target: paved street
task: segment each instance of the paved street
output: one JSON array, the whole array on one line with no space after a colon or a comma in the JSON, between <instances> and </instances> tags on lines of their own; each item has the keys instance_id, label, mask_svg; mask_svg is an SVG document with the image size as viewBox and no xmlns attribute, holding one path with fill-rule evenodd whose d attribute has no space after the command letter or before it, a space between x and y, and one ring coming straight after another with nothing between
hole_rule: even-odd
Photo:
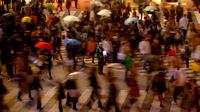
<instances>
[{"instance_id":1,"label":"paved street","mask_svg":"<svg viewBox=\"0 0 200 112\"><path fill-rule=\"evenodd\" d=\"M173 89L171 84L170 93L164 94L164 98L163 105L166 107L162 108L160 107L160 103L158 99L157 94L152 91L146 92L147 76L148 75L147 71L142 69L143 60L141 55L138 51L133 59L134 63L139 63L137 80L139 85L140 93L140 97L139 95L138 101L133 104L129 104L129 97L128 92L129 88L126 84L124 80L125 68L122 66L116 66L112 69L112 73L117 77L116 85L118 88L118 93L117 102L122 112L188 112L189 101L186 99L184 107L187 109L180 108L181 98L183 97L179 97L178 101L178 105L172 105L171 103L173 96ZM64 65L66 61L66 55L65 46L61 46L61 53L64 60L53 60L53 66L51 71L53 80L49 80L47 76L41 83L43 88L41 92L42 100L42 106L43 108L42 112L59 112L58 106L57 95L57 81L65 81L68 76L68 72ZM21 98L24 101L17 101L17 97L19 89L17 80L10 80L6 73L5 66L0 77L4 79L4 83L8 89L8 93L4 96L5 104L10 108L10 112L37 112L36 91L32 90L32 95L34 98L33 102L29 100L28 94L23 94ZM95 62L93 65L91 58L85 60L86 66L82 66L82 62L79 60L78 62L77 71L80 72L77 77L78 77L77 81L79 90L81 94L77 106L80 112L99 112L104 110L98 108L98 103L97 99L92 105L92 107L90 110L86 105L90 99L91 91L91 87L89 87L88 78L88 68L91 66L97 66L97 60L95 57ZM108 84L107 80L105 76L98 75L98 81L101 86L100 94L103 96L101 100L104 107L108 100L107 96L108 90ZM80 18L85 7L92 0L78 0L81 7L80 9L75 9L73 2L70 14L76 16ZM191 78L193 74L193 70L185 68L185 63L180 69L186 73L187 79ZM74 112L72 108L65 106L66 100L67 99L63 99L63 106L64 112ZM104 66L104 73L107 73L109 69L107 66ZM61 18L64 15L65 11L61 11L59 14ZM167 67L168 65L167 61L163 62ZM0 110L0 112L6 112L6 110ZM193 60L190 60L190 64L194 62ZM114 108L109 112L114 112ZM54 5L57 6L56 2ZM65 7L63 3L63 8ZM196 78L199 80L199 77ZM48 72L46 75L48 76ZM195 112L195 110L191 111Z\"/></svg>"}]
</instances>

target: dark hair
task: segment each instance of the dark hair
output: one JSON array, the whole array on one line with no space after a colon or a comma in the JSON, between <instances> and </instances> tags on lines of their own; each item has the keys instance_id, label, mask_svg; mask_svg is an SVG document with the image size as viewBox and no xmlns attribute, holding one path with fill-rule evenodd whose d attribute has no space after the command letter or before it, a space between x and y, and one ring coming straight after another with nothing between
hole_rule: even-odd
<instances>
[{"instance_id":1,"label":"dark hair","mask_svg":"<svg viewBox=\"0 0 200 112\"><path fill-rule=\"evenodd\" d=\"M188 41L185 41L185 44L188 44Z\"/></svg>"}]
</instances>

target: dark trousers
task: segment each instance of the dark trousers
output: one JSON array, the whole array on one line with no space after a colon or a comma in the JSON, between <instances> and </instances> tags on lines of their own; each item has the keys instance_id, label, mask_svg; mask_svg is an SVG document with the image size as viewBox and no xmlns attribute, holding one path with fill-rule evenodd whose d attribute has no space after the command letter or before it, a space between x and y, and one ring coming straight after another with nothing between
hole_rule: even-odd
<instances>
[{"instance_id":1,"label":"dark trousers","mask_svg":"<svg viewBox=\"0 0 200 112\"><path fill-rule=\"evenodd\" d=\"M59 101L59 111L62 112L63 112L62 102L60 98L58 101Z\"/></svg>"},{"instance_id":2,"label":"dark trousers","mask_svg":"<svg viewBox=\"0 0 200 112\"><path fill-rule=\"evenodd\" d=\"M103 71L104 59L102 58L100 58L98 64L99 73L103 73Z\"/></svg>"},{"instance_id":3,"label":"dark trousers","mask_svg":"<svg viewBox=\"0 0 200 112\"><path fill-rule=\"evenodd\" d=\"M77 109L76 106L76 104L78 100L78 98L70 98L69 94L67 94L67 100L66 105L68 106L72 105L70 103L72 100L73 104L73 109Z\"/></svg>"},{"instance_id":4,"label":"dark trousers","mask_svg":"<svg viewBox=\"0 0 200 112\"><path fill-rule=\"evenodd\" d=\"M88 106L90 106L93 99L94 102L94 95L96 95L96 97L97 97L99 101L98 102L99 108L102 108L102 104L100 100L100 96L98 92L98 89L95 87L93 87L93 90L91 95L91 99L88 104Z\"/></svg>"},{"instance_id":5,"label":"dark trousers","mask_svg":"<svg viewBox=\"0 0 200 112\"><path fill-rule=\"evenodd\" d=\"M111 106L112 105L116 107L116 112L120 112L120 111L117 105L116 98L114 97L110 97L108 100L106 107L106 111L109 111Z\"/></svg>"},{"instance_id":6,"label":"dark trousers","mask_svg":"<svg viewBox=\"0 0 200 112\"><path fill-rule=\"evenodd\" d=\"M66 7L68 11L68 15L70 15L70 6L68 6Z\"/></svg>"},{"instance_id":7,"label":"dark trousers","mask_svg":"<svg viewBox=\"0 0 200 112\"><path fill-rule=\"evenodd\" d=\"M15 77L13 75L13 68L12 64L8 64L10 63L6 64L7 69L7 73L11 78Z\"/></svg>"},{"instance_id":8,"label":"dark trousers","mask_svg":"<svg viewBox=\"0 0 200 112\"><path fill-rule=\"evenodd\" d=\"M94 63L94 60L95 52L90 52L90 54L92 57L92 63Z\"/></svg>"},{"instance_id":9,"label":"dark trousers","mask_svg":"<svg viewBox=\"0 0 200 112\"><path fill-rule=\"evenodd\" d=\"M177 102L177 96L183 91L183 87L175 87L174 92L174 97L173 95L174 102Z\"/></svg>"},{"instance_id":10,"label":"dark trousers","mask_svg":"<svg viewBox=\"0 0 200 112\"><path fill-rule=\"evenodd\" d=\"M77 1L79 0L74 0L75 4L75 8L77 9Z\"/></svg>"},{"instance_id":11,"label":"dark trousers","mask_svg":"<svg viewBox=\"0 0 200 112\"><path fill-rule=\"evenodd\" d=\"M184 42L186 37L187 31L188 30L183 29L182 28L183 34L183 40Z\"/></svg>"},{"instance_id":12,"label":"dark trousers","mask_svg":"<svg viewBox=\"0 0 200 112\"><path fill-rule=\"evenodd\" d=\"M189 58L184 59L186 60L186 65L188 69L189 67Z\"/></svg>"},{"instance_id":13,"label":"dark trousers","mask_svg":"<svg viewBox=\"0 0 200 112\"><path fill-rule=\"evenodd\" d=\"M38 92L37 101L37 109L43 108L41 106L41 97L39 91L36 92Z\"/></svg>"},{"instance_id":14,"label":"dark trousers","mask_svg":"<svg viewBox=\"0 0 200 112\"><path fill-rule=\"evenodd\" d=\"M30 90L29 88L28 93L30 100L32 98L31 93L31 89ZM22 95L21 89L18 94L18 99L21 99L21 93Z\"/></svg>"},{"instance_id":15,"label":"dark trousers","mask_svg":"<svg viewBox=\"0 0 200 112\"><path fill-rule=\"evenodd\" d=\"M51 79L52 79L51 72L51 67L48 67L49 77ZM47 65L50 66L52 65Z\"/></svg>"}]
</instances>

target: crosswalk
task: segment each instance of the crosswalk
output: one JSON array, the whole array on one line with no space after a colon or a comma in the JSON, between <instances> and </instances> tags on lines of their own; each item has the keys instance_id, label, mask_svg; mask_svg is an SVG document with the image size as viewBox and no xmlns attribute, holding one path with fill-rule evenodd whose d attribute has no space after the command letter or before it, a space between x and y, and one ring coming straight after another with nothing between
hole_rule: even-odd
<instances>
[{"instance_id":1,"label":"crosswalk","mask_svg":"<svg viewBox=\"0 0 200 112\"><path fill-rule=\"evenodd\" d=\"M143 90L141 90L139 91L140 95L136 102L134 104L130 104L128 98L128 90L120 90L118 96L117 95L117 100L118 106L122 112L163 112L161 107L160 106L159 107L160 103L155 93L148 92L148 93ZM81 95L78 100L77 108L78 108L80 112L98 112L103 111L102 109L98 108L98 103L97 99L93 104L91 109L86 106L90 98L91 92L92 91L91 88L89 88L87 89L81 93ZM57 88L53 88L49 90L42 96L42 105L44 108L44 112L59 112L58 103L55 98L54 104L51 107L47 108L45 108L47 103L50 101L55 94L57 94L56 89ZM26 98L28 98L28 95L24 95L26 96L22 97L23 101L18 101L14 106L10 107L10 112L21 112L23 111L20 110L25 110L27 103L34 103L34 106L31 107L31 109L22 112L37 112L38 111L36 108L36 101L30 101ZM169 103L167 104L171 106L170 107L167 112L185 112L188 110L180 108L179 105L171 105L171 103L166 101L165 100L163 104ZM66 106L65 107L66 100L65 98L62 102L63 108L69 111L70 112L74 112L74 110L73 109ZM5 96L5 100L7 97L14 98L15 98L16 91L14 95L13 92L16 90L13 90ZM106 97L102 97L104 98L101 98L101 101L104 107L105 107L108 100L108 98ZM100 94L103 96L107 96L106 95L108 92L108 90L102 90ZM34 96L37 94L34 91L32 95ZM12 97L8 95L12 93ZM7 104L10 102L4 102ZM67 91L64 93L67 94ZM112 109L112 112L113 112L114 109ZM191 111L194 112L195 112L195 110ZM179 103L181 102L179 101L178 101ZM148 98L148 102L147 100Z\"/></svg>"}]
</instances>

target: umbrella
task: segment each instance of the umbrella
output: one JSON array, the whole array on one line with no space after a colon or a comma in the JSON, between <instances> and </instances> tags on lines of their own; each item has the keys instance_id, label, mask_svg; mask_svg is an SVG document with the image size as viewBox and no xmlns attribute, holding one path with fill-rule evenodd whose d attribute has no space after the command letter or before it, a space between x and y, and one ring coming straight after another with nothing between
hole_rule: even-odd
<instances>
[{"instance_id":1,"label":"umbrella","mask_svg":"<svg viewBox=\"0 0 200 112\"><path fill-rule=\"evenodd\" d=\"M192 63L191 65L191 69L197 72L200 72L200 65L196 63Z\"/></svg>"},{"instance_id":2,"label":"umbrella","mask_svg":"<svg viewBox=\"0 0 200 112\"><path fill-rule=\"evenodd\" d=\"M103 9L97 13L99 15L109 17L111 16L111 11L110 11L106 9Z\"/></svg>"},{"instance_id":3,"label":"umbrella","mask_svg":"<svg viewBox=\"0 0 200 112\"><path fill-rule=\"evenodd\" d=\"M48 3L44 3L43 6L48 9L52 10L56 8L52 5L54 4Z\"/></svg>"},{"instance_id":4,"label":"umbrella","mask_svg":"<svg viewBox=\"0 0 200 112\"><path fill-rule=\"evenodd\" d=\"M12 17L13 17L13 14L11 13L6 13L2 15L4 16L2 17L9 17L7 18Z\"/></svg>"},{"instance_id":5,"label":"umbrella","mask_svg":"<svg viewBox=\"0 0 200 112\"><path fill-rule=\"evenodd\" d=\"M27 16L26 16L22 18L21 22L25 22L23 23L27 22L25 23L30 23L32 19L33 18L31 18Z\"/></svg>"},{"instance_id":6,"label":"umbrella","mask_svg":"<svg viewBox=\"0 0 200 112\"><path fill-rule=\"evenodd\" d=\"M68 39L64 42L65 46L66 44L79 45L81 44L81 42L75 39Z\"/></svg>"},{"instance_id":7,"label":"umbrella","mask_svg":"<svg viewBox=\"0 0 200 112\"><path fill-rule=\"evenodd\" d=\"M131 22L137 23L138 19L134 17L133 17L126 19L124 23L124 25L128 25L127 26L131 23L133 23Z\"/></svg>"},{"instance_id":8,"label":"umbrella","mask_svg":"<svg viewBox=\"0 0 200 112\"><path fill-rule=\"evenodd\" d=\"M47 49L51 50L54 49L53 45L49 43L45 42L39 42L34 46L41 49Z\"/></svg>"},{"instance_id":9,"label":"umbrella","mask_svg":"<svg viewBox=\"0 0 200 112\"><path fill-rule=\"evenodd\" d=\"M90 3L93 5L98 6L104 7L102 6L105 6L99 1L94 1Z\"/></svg>"},{"instance_id":10,"label":"umbrella","mask_svg":"<svg viewBox=\"0 0 200 112\"><path fill-rule=\"evenodd\" d=\"M74 16L67 16L63 18L64 22L63 20L64 23L77 22L81 21L78 17Z\"/></svg>"},{"instance_id":11,"label":"umbrella","mask_svg":"<svg viewBox=\"0 0 200 112\"><path fill-rule=\"evenodd\" d=\"M144 11L148 11L152 12L158 10L156 7L152 6L149 6L145 7Z\"/></svg>"},{"instance_id":12,"label":"umbrella","mask_svg":"<svg viewBox=\"0 0 200 112\"><path fill-rule=\"evenodd\" d=\"M71 80L72 80L76 79L78 74L83 73L84 72L72 72L74 73L70 73L68 76L68 79Z\"/></svg>"}]
</instances>

